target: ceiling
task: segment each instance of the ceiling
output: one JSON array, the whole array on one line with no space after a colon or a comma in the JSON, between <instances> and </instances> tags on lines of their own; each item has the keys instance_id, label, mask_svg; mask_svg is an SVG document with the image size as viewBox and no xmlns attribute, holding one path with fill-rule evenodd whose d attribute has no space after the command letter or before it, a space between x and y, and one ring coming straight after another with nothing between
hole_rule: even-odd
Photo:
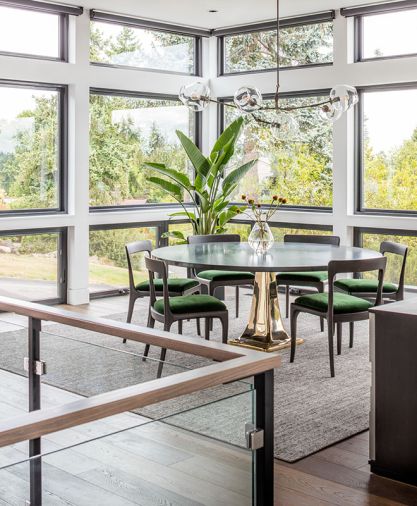
<instances>
[{"instance_id":1,"label":"ceiling","mask_svg":"<svg viewBox=\"0 0 417 506\"><path fill-rule=\"evenodd\" d=\"M198 27L209 29L257 22L276 18L276 0L129 0L80 0L63 0L69 4L80 4L87 8L93 8L101 10L172 23L182 25ZM338 8L351 5L368 4L379 0L280 0L280 13L282 17L316 12ZM209 13L209 10L217 10L217 13Z\"/></svg>"}]
</instances>

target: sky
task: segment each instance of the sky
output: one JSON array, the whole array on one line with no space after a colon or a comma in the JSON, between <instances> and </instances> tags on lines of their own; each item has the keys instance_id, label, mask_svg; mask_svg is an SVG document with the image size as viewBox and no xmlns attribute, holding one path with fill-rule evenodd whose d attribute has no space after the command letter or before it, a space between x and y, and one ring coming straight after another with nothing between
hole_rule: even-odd
<instances>
[{"instance_id":1,"label":"sky","mask_svg":"<svg viewBox=\"0 0 417 506\"><path fill-rule=\"evenodd\" d=\"M365 104L366 128L372 145L375 151L390 151L401 144L403 140L409 137L417 125L417 90L378 92L366 95ZM0 7L0 51L30 52L42 55L57 56L58 29L57 16L15 9ZM417 51L417 9L413 11L400 12L387 15L365 17L365 26L368 36L365 40L365 56L373 56L376 47L386 54L392 54L404 52ZM4 125L4 121L13 121L21 111L33 107L34 101L33 96L45 94L49 92L4 88L0 87L0 123ZM166 133L176 125L181 127L186 116L179 112L180 108L175 114L171 113L172 123L163 121L163 109L159 114L154 107L148 110L142 109L133 113L137 125L142 121L144 130L148 130L153 118L160 124L164 124ZM404 37L404 33L413 34L414 38ZM144 45L149 45L150 40L146 40ZM174 132L167 134L171 139ZM112 28L109 24L108 35ZM2 135L0 131L0 146Z\"/></svg>"}]
</instances>

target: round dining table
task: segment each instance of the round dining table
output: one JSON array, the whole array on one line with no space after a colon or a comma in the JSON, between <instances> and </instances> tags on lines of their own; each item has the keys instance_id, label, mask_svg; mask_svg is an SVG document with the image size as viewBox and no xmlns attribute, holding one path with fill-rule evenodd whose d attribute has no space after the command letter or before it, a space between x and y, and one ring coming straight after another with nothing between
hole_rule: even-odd
<instances>
[{"instance_id":1,"label":"round dining table","mask_svg":"<svg viewBox=\"0 0 417 506\"><path fill-rule=\"evenodd\" d=\"M258 254L254 252L247 242L221 242L217 243L177 245L159 248L152 251L152 256L163 261L169 265L179 266L201 270L211 269L233 271L249 271L255 273L253 293L247 327L239 338L228 340L229 344L270 352L289 346L290 338L284 328L280 312L276 276L277 272L327 271L329 262L336 260L356 260L376 258L382 256L379 252L358 247L336 246L320 244L302 243L274 243L271 249L265 254Z\"/></svg>"}]
</instances>

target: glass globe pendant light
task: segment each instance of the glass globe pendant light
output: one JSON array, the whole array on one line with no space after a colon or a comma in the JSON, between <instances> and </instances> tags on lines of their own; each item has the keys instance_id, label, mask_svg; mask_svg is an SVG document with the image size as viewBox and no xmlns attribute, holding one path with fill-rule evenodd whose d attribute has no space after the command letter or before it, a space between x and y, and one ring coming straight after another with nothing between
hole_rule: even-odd
<instances>
[{"instance_id":1,"label":"glass globe pendant light","mask_svg":"<svg viewBox=\"0 0 417 506\"><path fill-rule=\"evenodd\" d=\"M240 88L235 92L234 97L234 103L237 107L239 109L244 112L253 112L260 109L263 101L262 96L260 92L256 87L245 86Z\"/></svg>"},{"instance_id":2,"label":"glass globe pendant light","mask_svg":"<svg viewBox=\"0 0 417 506\"><path fill-rule=\"evenodd\" d=\"M179 98L183 104L187 106L191 110L195 112L199 112L204 110L210 102L210 98L211 92L209 87L205 84L201 82L197 82L182 86L179 93Z\"/></svg>"}]
</instances>

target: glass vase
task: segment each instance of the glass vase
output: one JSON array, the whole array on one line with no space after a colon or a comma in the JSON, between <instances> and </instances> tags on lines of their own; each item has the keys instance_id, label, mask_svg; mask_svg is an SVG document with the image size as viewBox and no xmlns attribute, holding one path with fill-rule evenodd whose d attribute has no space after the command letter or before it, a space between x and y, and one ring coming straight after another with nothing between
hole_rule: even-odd
<instances>
[{"instance_id":1,"label":"glass vase","mask_svg":"<svg viewBox=\"0 0 417 506\"><path fill-rule=\"evenodd\" d=\"M248 238L248 242L251 248L259 255L264 254L271 248L274 242L274 238L266 219L262 218L260 221L256 221L254 225Z\"/></svg>"}]
</instances>

